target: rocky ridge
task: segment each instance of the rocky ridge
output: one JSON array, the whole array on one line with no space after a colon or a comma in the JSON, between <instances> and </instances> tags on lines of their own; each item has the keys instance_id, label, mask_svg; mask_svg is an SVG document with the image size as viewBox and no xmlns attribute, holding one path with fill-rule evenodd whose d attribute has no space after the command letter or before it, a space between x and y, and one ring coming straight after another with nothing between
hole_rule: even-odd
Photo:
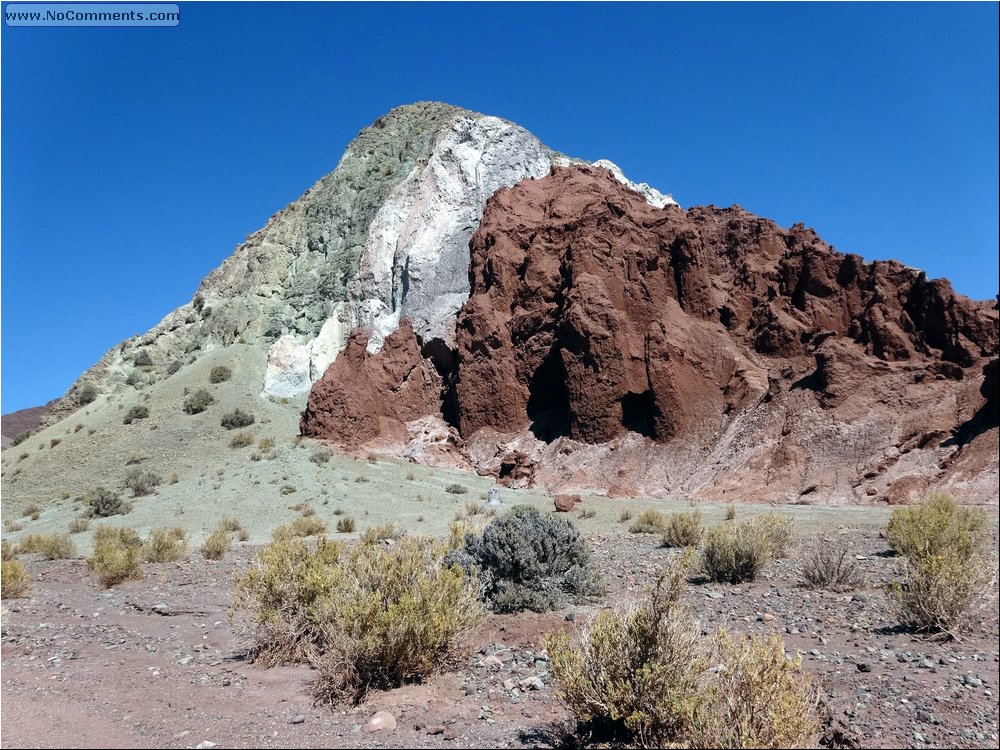
<instances>
[{"instance_id":1,"label":"rocky ridge","mask_svg":"<svg viewBox=\"0 0 1000 750\"><path fill-rule=\"evenodd\" d=\"M302 422L303 434L349 443L380 437L386 449L418 460L425 442L440 456L441 434L474 469L512 483L540 483L554 491L606 489L613 494L686 493L702 497L810 502L910 501L930 489L953 490L972 501L997 502L996 360L998 336L996 306L957 296L948 284L891 260L866 263L858 256L839 254L801 224L787 230L741 209L653 204L602 167L574 166L499 191L490 199L471 245L471 295L458 314L456 347L445 352L420 347L421 337L403 326L393 335L391 352L362 351L367 332L357 331L353 358L333 366L313 389ZM440 421L429 433L427 418Z\"/></svg>"}]
</instances>

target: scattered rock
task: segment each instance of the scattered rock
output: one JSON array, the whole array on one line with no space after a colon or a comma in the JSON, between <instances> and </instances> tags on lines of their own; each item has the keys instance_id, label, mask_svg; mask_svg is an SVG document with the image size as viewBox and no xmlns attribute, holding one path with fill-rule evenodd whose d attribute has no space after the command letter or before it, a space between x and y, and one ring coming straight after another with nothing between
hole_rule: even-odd
<instances>
[{"instance_id":1,"label":"scattered rock","mask_svg":"<svg viewBox=\"0 0 1000 750\"><path fill-rule=\"evenodd\" d=\"M371 733L384 731L389 732L393 731L397 728L397 723L394 715L386 711L379 711L370 718L364 728L365 732Z\"/></svg>"}]
</instances>

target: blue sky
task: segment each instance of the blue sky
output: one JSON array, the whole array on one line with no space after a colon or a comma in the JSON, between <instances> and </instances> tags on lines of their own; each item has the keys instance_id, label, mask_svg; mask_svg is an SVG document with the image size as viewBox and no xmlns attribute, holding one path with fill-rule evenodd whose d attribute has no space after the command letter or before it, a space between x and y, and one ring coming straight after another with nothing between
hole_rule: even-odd
<instances>
[{"instance_id":1,"label":"blue sky","mask_svg":"<svg viewBox=\"0 0 1000 750\"><path fill-rule=\"evenodd\" d=\"M190 299L200 280L256 228L335 166L346 144L360 129L397 104L438 99L514 120L565 154L616 161L631 178L673 193L682 205L736 203L787 226L801 220L840 250L898 260L951 279L958 290L979 299L996 296L998 280L998 4L472 4L181 4L182 20L176 29L2 29L2 410L6 412L56 398L111 346L154 325L167 312Z\"/></svg>"}]
</instances>

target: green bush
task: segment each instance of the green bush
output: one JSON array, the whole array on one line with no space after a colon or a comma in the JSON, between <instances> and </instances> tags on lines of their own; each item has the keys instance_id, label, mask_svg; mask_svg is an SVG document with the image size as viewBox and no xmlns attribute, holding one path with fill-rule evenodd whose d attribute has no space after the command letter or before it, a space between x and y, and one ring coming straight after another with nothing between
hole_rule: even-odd
<instances>
[{"instance_id":1,"label":"green bush","mask_svg":"<svg viewBox=\"0 0 1000 750\"><path fill-rule=\"evenodd\" d=\"M90 383L86 383L77 390L76 396L77 404L81 406L87 405L96 400L98 393L97 387Z\"/></svg>"},{"instance_id":2,"label":"green bush","mask_svg":"<svg viewBox=\"0 0 1000 750\"><path fill-rule=\"evenodd\" d=\"M214 402L214 398L206 389L200 389L188 395L183 402L183 408L186 413L191 414L197 414L205 411Z\"/></svg>"},{"instance_id":3,"label":"green bush","mask_svg":"<svg viewBox=\"0 0 1000 750\"><path fill-rule=\"evenodd\" d=\"M233 411L224 415L221 420L221 426L228 430L239 428L246 427L254 423L255 419L253 415L243 411L237 408Z\"/></svg>"},{"instance_id":4,"label":"green bush","mask_svg":"<svg viewBox=\"0 0 1000 750\"><path fill-rule=\"evenodd\" d=\"M227 366L216 366L211 369L209 379L210 383L215 384L221 383L230 380L232 376L232 371Z\"/></svg>"},{"instance_id":5,"label":"green bush","mask_svg":"<svg viewBox=\"0 0 1000 750\"><path fill-rule=\"evenodd\" d=\"M341 545L320 538L314 547L301 539L278 540L262 549L255 566L237 578L236 610L250 612L254 629L253 658L267 666L287 660L306 660L319 669L315 698L326 703L349 697L358 703L369 689L385 689L420 680L454 661L463 638L482 617L477 584L459 569L443 564L444 547L424 540L404 539L392 547L361 545L344 552Z\"/></svg>"},{"instance_id":6,"label":"green bush","mask_svg":"<svg viewBox=\"0 0 1000 750\"><path fill-rule=\"evenodd\" d=\"M640 515L633 524L629 528L629 533L640 533L663 534L666 526L666 520L661 513L653 509L646 509Z\"/></svg>"},{"instance_id":7,"label":"green bush","mask_svg":"<svg viewBox=\"0 0 1000 750\"><path fill-rule=\"evenodd\" d=\"M558 608L567 600L580 601L602 595L605 589L602 577L592 561L589 548L574 525L565 518L546 516L533 507L521 505L514 508L486 524L481 537L466 533L462 548L451 553L449 560L468 570L475 570L484 587L485 594L495 612L514 612L526 609L540 612Z\"/></svg>"},{"instance_id":8,"label":"green bush","mask_svg":"<svg viewBox=\"0 0 1000 750\"><path fill-rule=\"evenodd\" d=\"M124 500L116 493L103 487L99 487L88 492L84 497L89 509L89 516L94 517L105 517L129 513L132 508L131 504Z\"/></svg>"},{"instance_id":9,"label":"green bush","mask_svg":"<svg viewBox=\"0 0 1000 750\"><path fill-rule=\"evenodd\" d=\"M33 431L29 429L22 432L15 436L12 442L12 446L16 446L19 445L32 436Z\"/></svg>"},{"instance_id":10,"label":"green bush","mask_svg":"<svg viewBox=\"0 0 1000 750\"><path fill-rule=\"evenodd\" d=\"M668 547L679 547L696 546L700 543L702 535L701 513L696 510L689 513L675 513L670 515L666 521L663 533L663 544Z\"/></svg>"},{"instance_id":11,"label":"green bush","mask_svg":"<svg viewBox=\"0 0 1000 750\"><path fill-rule=\"evenodd\" d=\"M927 557L948 554L967 559L980 552L985 540L986 514L982 509L963 507L947 494L931 494L918 506L896 509L892 514L887 530L887 534L891 547L899 554L918 561Z\"/></svg>"},{"instance_id":12,"label":"green bush","mask_svg":"<svg viewBox=\"0 0 1000 750\"><path fill-rule=\"evenodd\" d=\"M96 528L92 534L92 543L95 548L102 545L109 546L118 546L139 548L142 544L141 537L135 529L128 527L114 527L106 524L102 524Z\"/></svg>"},{"instance_id":13,"label":"green bush","mask_svg":"<svg viewBox=\"0 0 1000 750\"><path fill-rule=\"evenodd\" d=\"M123 419L123 423L127 425L132 423L134 421L148 418L149 414L149 409L145 406L137 405L131 407L127 410Z\"/></svg>"},{"instance_id":14,"label":"green bush","mask_svg":"<svg viewBox=\"0 0 1000 750\"><path fill-rule=\"evenodd\" d=\"M735 642L721 631L714 637L701 635L699 626L679 603L692 557L690 553L662 574L649 598L630 610L599 611L576 645L566 631L556 631L542 640L548 650L559 696L588 733L604 731L629 745L643 747L748 748L812 747L819 728L816 693L801 670L800 660L787 661L780 638L752 637Z\"/></svg>"},{"instance_id":15,"label":"green bush","mask_svg":"<svg viewBox=\"0 0 1000 750\"><path fill-rule=\"evenodd\" d=\"M787 553L792 537L792 520L772 513L753 517L740 523L727 522L723 525L714 527L706 533L702 550L701 565L702 572L711 580L717 582L740 583L754 580L767 564Z\"/></svg>"},{"instance_id":16,"label":"green bush","mask_svg":"<svg viewBox=\"0 0 1000 750\"><path fill-rule=\"evenodd\" d=\"M125 482L125 486L133 492L132 496L136 498L148 495L152 493L154 489L162 483L162 479L154 473L135 468L126 475Z\"/></svg>"}]
</instances>

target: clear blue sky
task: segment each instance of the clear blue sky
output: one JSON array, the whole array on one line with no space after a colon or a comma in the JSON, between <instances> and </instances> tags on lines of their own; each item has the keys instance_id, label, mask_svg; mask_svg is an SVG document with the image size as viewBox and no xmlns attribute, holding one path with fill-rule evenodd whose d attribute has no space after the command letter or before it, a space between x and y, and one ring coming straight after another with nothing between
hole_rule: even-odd
<instances>
[{"instance_id":1,"label":"clear blue sky","mask_svg":"<svg viewBox=\"0 0 1000 750\"><path fill-rule=\"evenodd\" d=\"M148 329L170 310L190 299L197 285L245 236L334 167L347 143L363 127L395 105L421 100L441 100L516 121L558 150L587 159L610 158L631 177L673 193L682 205L738 203L785 226L803 220L837 248L873 259L894 258L952 280L958 291L980 299L996 296L998 281L998 4L614 4L401 5L181 3L182 20L176 29L2 29L2 411L44 403L63 393L77 376L120 340Z\"/></svg>"}]
</instances>

